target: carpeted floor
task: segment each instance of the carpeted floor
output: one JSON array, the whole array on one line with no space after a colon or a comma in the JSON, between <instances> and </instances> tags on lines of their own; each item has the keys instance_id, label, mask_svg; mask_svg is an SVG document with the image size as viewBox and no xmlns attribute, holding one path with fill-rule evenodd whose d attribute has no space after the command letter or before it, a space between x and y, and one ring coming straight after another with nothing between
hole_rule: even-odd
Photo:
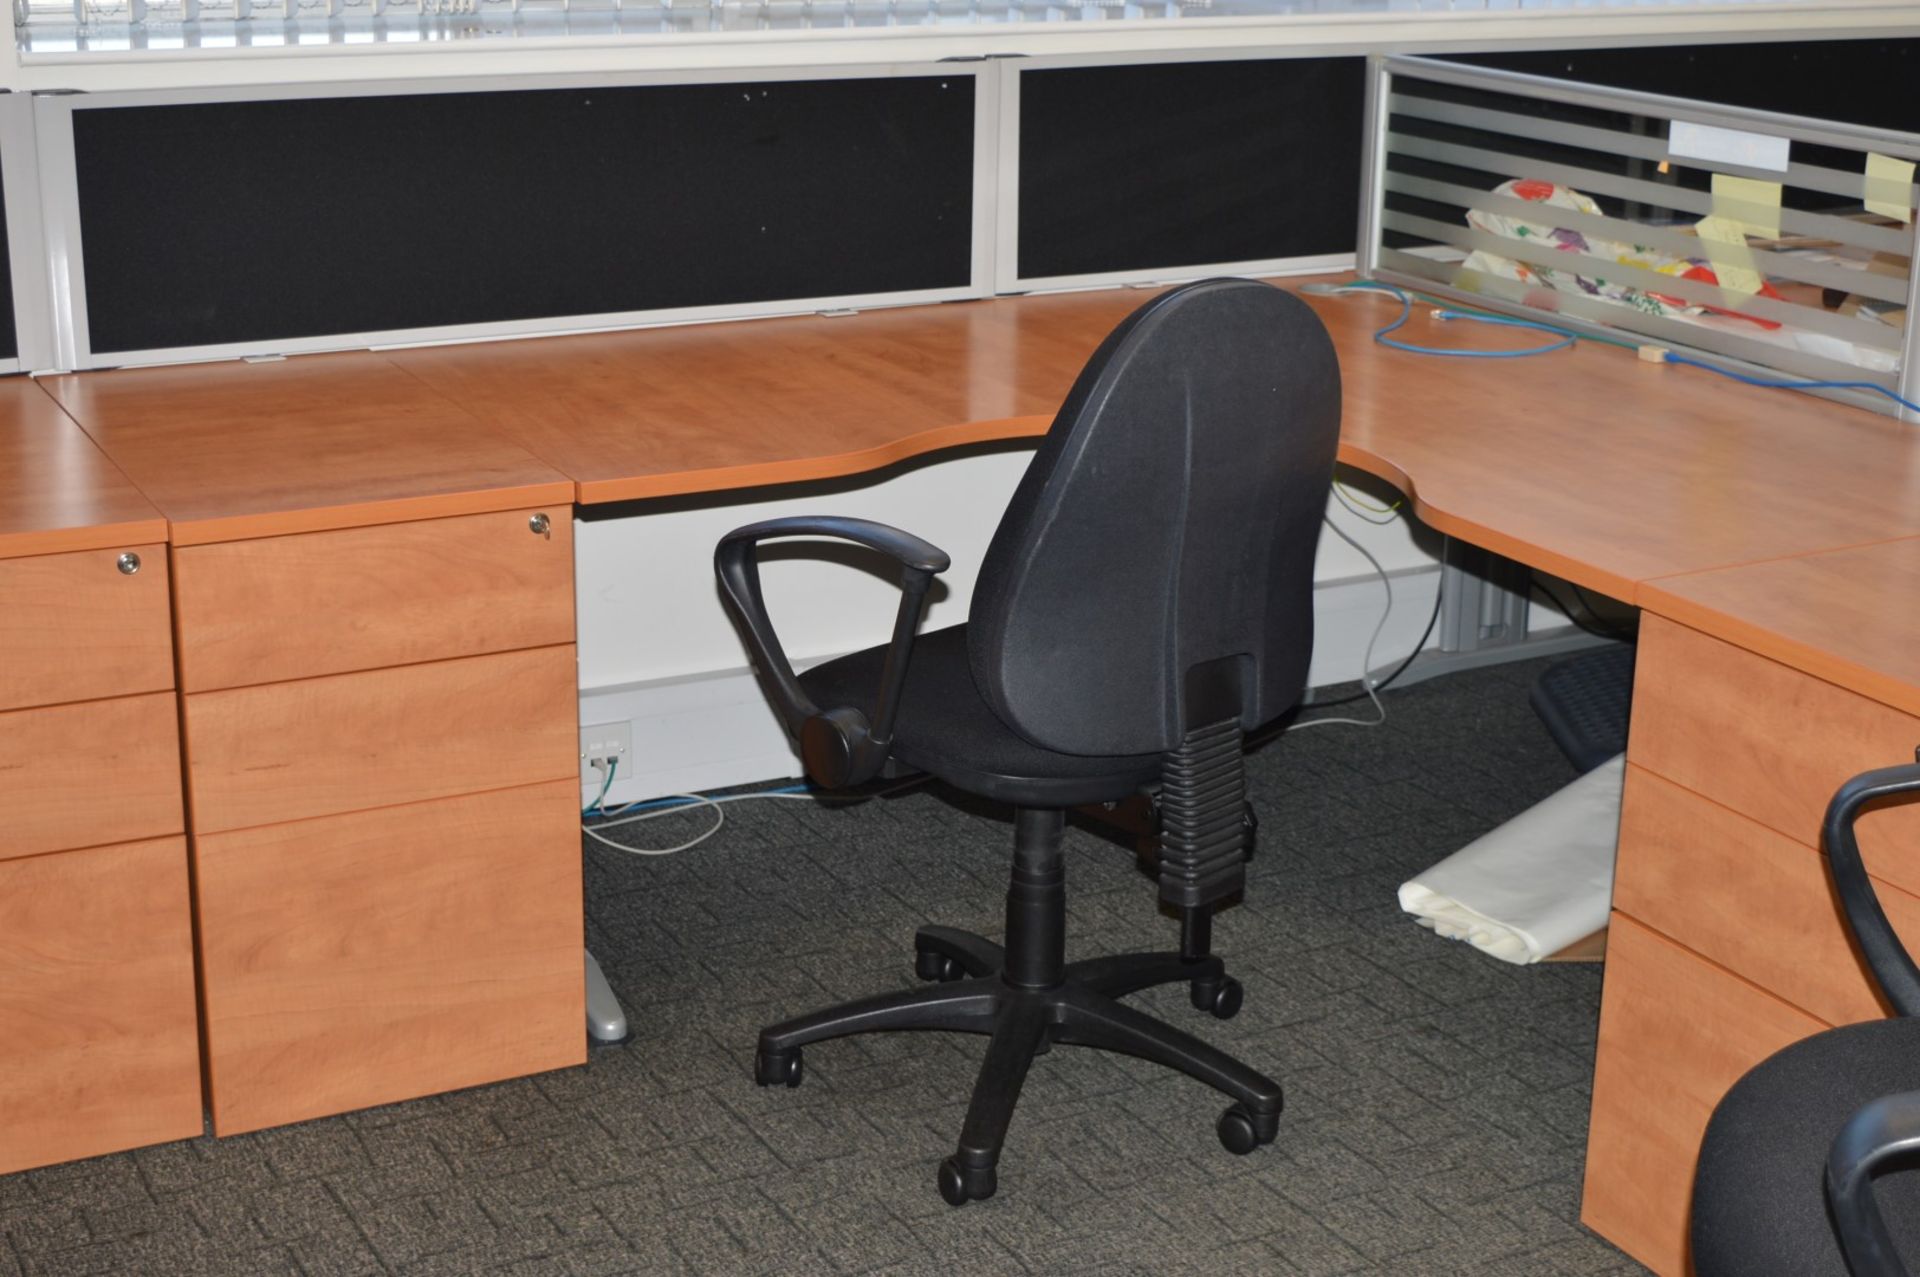
<instances>
[{"instance_id":1,"label":"carpeted floor","mask_svg":"<svg viewBox=\"0 0 1920 1277\"><path fill-rule=\"evenodd\" d=\"M847 808L774 801L731 804L726 829L696 851L660 860L587 852L588 936L638 1029L630 1046L594 1050L587 1067L249 1136L189 1141L0 1179L0 1276L59 1273L964 1274L1597 1274L1641 1271L1576 1221L1600 980L1599 966L1508 967L1418 930L1394 905L1399 881L1572 778L1525 704L1533 664L1460 674L1388 695L1392 721L1375 731L1333 727L1292 734L1258 749L1251 764L1263 835L1245 904L1218 919L1216 947L1246 986L1245 1010L1225 1024L1190 1010L1182 987L1141 994L1139 1002L1278 1076L1289 1096L1278 1142L1244 1159L1221 1150L1212 1129L1223 1102L1196 1082L1126 1058L1061 1047L1036 1062L1008 1141L997 1198L951 1211L934 1192L933 1169L957 1136L982 1039L900 1034L811 1046L801 1089L757 1090L747 1073L759 1024L830 1001L911 982L911 931L932 920L997 934L1011 838L1006 819L923 790ZM1083 830L1069 831L1070 957L1173 944L1173 930L1129 854ZM693 813L622 831L643 846L679 842L711 817Z\"/></svg>"}]
</instances>

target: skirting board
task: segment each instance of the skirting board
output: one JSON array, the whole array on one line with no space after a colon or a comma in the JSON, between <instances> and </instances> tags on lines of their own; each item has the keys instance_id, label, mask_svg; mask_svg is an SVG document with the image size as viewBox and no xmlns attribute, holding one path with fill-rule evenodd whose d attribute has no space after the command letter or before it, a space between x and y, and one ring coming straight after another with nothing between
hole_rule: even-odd
<instances>
[{"instance_id":1,"label":"skirting board","mask_svg":"<svg viewBox=\"0 0 1920 1277\"><path fill-rule=\"evenodd\" d=\"M696 792L801 775L797 757L749 670L737 668L638 683L583 689L579 708L582 727L625 722L633 724L631 756L622 760L605 800L608 806L670 794ZM1380 619L1385 595L1378 577L1369 575L1324 582L1315 587L1316 649L1308 679L1312 687L1358 680L1367 643ZM1403 658L1428 622L1440 576L1437 567L1417 567L1390 574L1394 604L1373 651L1374 670L1390 669ZM598 793L604 778L582 762L583 806ZM1531 643L1515 645L1505 659L1523 659L1541 653ZM1559 617L1542 613L1540 621L1557 622Z\"/></svg>"}]
</instances>

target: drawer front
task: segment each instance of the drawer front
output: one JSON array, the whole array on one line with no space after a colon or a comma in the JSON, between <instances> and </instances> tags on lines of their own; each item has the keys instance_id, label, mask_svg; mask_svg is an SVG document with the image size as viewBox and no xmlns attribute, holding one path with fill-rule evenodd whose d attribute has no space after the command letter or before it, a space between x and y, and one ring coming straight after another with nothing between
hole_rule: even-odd
<instances>
[{"instance_id":1,"label":"drawer front","mask_svg":"<svg viewBox=\"0 0 1920 1277\"><path fill-rule=\"evenodd\" d=\"M571 643L574 638L572 527L570 507L497 513L180 548L176 553L182 689L195 692L495 652ZM536 518L546 519L544 533L531 529Z\"/></svg>"},{"instance_id":2,"label":"drawer front","mask_svg":"<svg viewBox=\"0 0 1920 1277\"><path fill-rule=\"evenodd\" d=\"M170 689L174 686L166 546L142 545L117 549L0 560L0 710L124 696ZM119 565L123 554L137 556L136 570L129 575Z\"/></svg>"},{"instance_id":3,"label":"drawer front","mask_svg":"<svg viewBox=\"0 0 1920 1277\"><path fill-rule=\"evenodd\" d=\"M1824 809L1838 785L1858 772L1912 761L1920 741L1920 719L1660 618L1647 616L1642 623L1629 756L1636 763L1810 847L1817 847ZM1874 875L1920 896L1920 803L1867 813L1858 825L1864 857Z\"/></svg>"},{"instance_id":4,"label":"drawer front","mask_svg":"<svg viewBox=\"0 0 1920 1277\"><path fill-rule=\"evenodd\" d=\"M186 738L197 833L206 833L445 797L578 776L577 693L574 648L568 645L185 696Z\"/></svg>"},{"instance_id":5,"label":"drawer front","mask_svg":"<svg viewBox=\"0 0 1920 1277\"><path fill-rule=\"evenodd\" d=\"M1622 817L1613 906L1832 1025L1880 1018L1888 1013L1872 978L1852 947L1824 855L1642 770L1629 767ZM1920 953L1920 899L1886 883L1876 883L1881 903L1896 930Z\"/></svg>"},{"instance_id":6,"label":"drawer front","mask_svg":"<svg viewBox=\"0 0 1920 1277\"><path fill-rule=\"evenodd\" d=\"M175 834L183 831L176 698L171 692L143 696L10 711L0 717L0 859Z\"/></svg>"},{"instance_id":7,"label":"drawer front","mask_svg":"<svg viewBox=\"0 0 1920 1277\"><path fill-rule=\"evenodd\" d=\"M577 782L572 778L542 785L200 837L196 849L210 1076L216 1131L227 1135L584 1062L583 920Z\"/></svg>"},{"instance_id":8,"label":"drawer front","mask_svg":"<svg viewBox=\"0 0 1920 1277\"><path fill-rule=\"evenodd\" d=\"M0 862L0 1173L200 1135L202 1099L185 838L176 837Z\"/></svg>"},{"instance_id":9,"label":"drawer front","mask_svg":"<svg viewBox=\"0 0 1920 1277\"><path fill-rule=\"evenodd\" d=\"M1610 925L1582 1209L1583 1222L1663 1277L1686 1274L1687 1233L1692 1183L1700 1142L1714 1107L1739 1076L1772 1053L1827 1026L1616 912Z\"/></svg>"}]
</instances>

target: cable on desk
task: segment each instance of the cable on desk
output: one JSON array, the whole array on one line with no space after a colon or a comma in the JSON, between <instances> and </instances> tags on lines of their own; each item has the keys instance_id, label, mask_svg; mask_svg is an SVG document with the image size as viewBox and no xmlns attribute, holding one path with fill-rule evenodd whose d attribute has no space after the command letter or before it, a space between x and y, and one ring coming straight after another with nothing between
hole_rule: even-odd
<instances>
[{"instance_id":1,"label":"cable on desk","mask_svg":"<svg viewBox=\"0 0 1920 1277\"><path fill-rule=\"evenodd\" d=\"M1920 405L1874 382L1806 379L1777 379L1756 377L1700 360L1680 355L1670 350L1661 350L1662 361L1706 370L1741 383L1762 388L1807 389L1859 389L1879 394L1910 411L1920 415Z\"/></svg>"},{"instance_id":2,"label":"cable on desk","mask_svg":"<svg viewBox=\"0 0 1920 1277\"><path fill-rule=\"evenodd\" d=\"M1401 303L1401 315L1374 333L1374 342L1411 354L1461 358L1519 358L1549 353L1571 347L1584 338L1637 350L1634 344L1601 337L1590 337L1548 324L1443 304L1434 313L1435 318L1443 320L1457 319L1540 332L1558 339L1540 346L1516 350L1479 350L1426 347L1398 340L1390 336L1410 321L1414 297L1404 290L1392 285L1370 280L1360 280L1333 288L1331 292L1336 295L1352 291L1379 291L1392 296Z\"/></svg>"}]
</instances>

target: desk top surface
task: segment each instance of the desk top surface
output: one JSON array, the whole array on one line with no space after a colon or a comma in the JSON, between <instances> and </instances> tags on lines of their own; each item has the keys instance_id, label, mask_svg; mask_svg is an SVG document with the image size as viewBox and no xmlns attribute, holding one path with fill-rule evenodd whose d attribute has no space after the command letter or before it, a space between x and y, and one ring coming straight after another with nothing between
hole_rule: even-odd
<instances>
[{"instance_id":1,"label":"desk top surface","mask_svg":"<svg viewBox=\"0 0 1920 1277\"><path fill-rule=\"evenodd\" d=\"M574 487L566 478L375 354L338 354L256 364L232 363L107 372L41 379L46 388L168 519L177 546L571 501Z\"/></svg>"},{"instance_id":2,"label":"desk top surface","mask_svg":"<svg viewBox=\"0 0 1920 1277\"><path fill-rule=\"evenodd\" d=\"M1145 294L1118 290L453 347L46 378L45 386L169 519L177 545L579 499L587 503L718 491L860 473L960 444L1041 434L1093 347ZM1920 536L1920 434L1890 418L1785 392L1759 389L1596 344L1521 361L1451 360L1398 352L1371 341L1399 306L1386 296L1309 297L1339 347L1345 399L1341 460L1400 485L1424 520L1440 530L1633 603L1660 602L1729 637L1744 626L1797 634L1791 617L1762 600L1790 584L1830 617L1845 617L1820 592L1885 564L1828 552ZM1886 613L1822 627L1791 640L1830 653L1836 677L1920 681L1894 650L1913 627L1876 627ZM1421 309L1400 335L1419 344L1488 347L1528 345L1528 334L1432 320ZM1675 586L1676 576L1810 555L1804 567L1712 572L1715 579Z\"/></svg>"},{"instance_id":3,"label":"desk top surface","mask_svg":"<svg viewBox=\"0 0 1920 1277\"><path fill-rule=\"evenodd\" d=\"M1675 620L1920 717L1920 649L1913 640L1920 631L1920 539L1908 538L1665 579L1650 584L1644 592L1644 605Z\"/></svg>"},{"instance_id":4,"label":"desk top surface","mask_svg":"<svg viewBox=\"0 0 1920 1277\"><path fill-rule=\"evenodd\" d=\"M0 558L97 549L165 541L167 522L130 481L29 379L0 380Z\"/></svg>"},{"instance_id":5,"label":"desk top surface","mask_svg":"<svg viewBox=\"0 0 1920 1277\"><path fill-rule=\"evenodd\" d=\"M1638 361L1630 352L1595 344L1523 361L1440 359L1391 350L1370 339L1399 309L1390 297L1365 295L1309 299L1334 334L1345 379L1342 460L1396 482L1426 521L1446 532L1632 602L1646 579L1920 533L1920 442L1912 428L1875 414L1788 393L1746 387L1702 371ZM584 503L700 492L852 474L962 443L1041 434L1091 350L1145 295L1123 290L1004 299L863 313L396 352L388 357L576 480ZM1430 319L1420 310L1401 336L1425 345L1526 346L1530 335Z\"/></svg>"}]
</instances>

